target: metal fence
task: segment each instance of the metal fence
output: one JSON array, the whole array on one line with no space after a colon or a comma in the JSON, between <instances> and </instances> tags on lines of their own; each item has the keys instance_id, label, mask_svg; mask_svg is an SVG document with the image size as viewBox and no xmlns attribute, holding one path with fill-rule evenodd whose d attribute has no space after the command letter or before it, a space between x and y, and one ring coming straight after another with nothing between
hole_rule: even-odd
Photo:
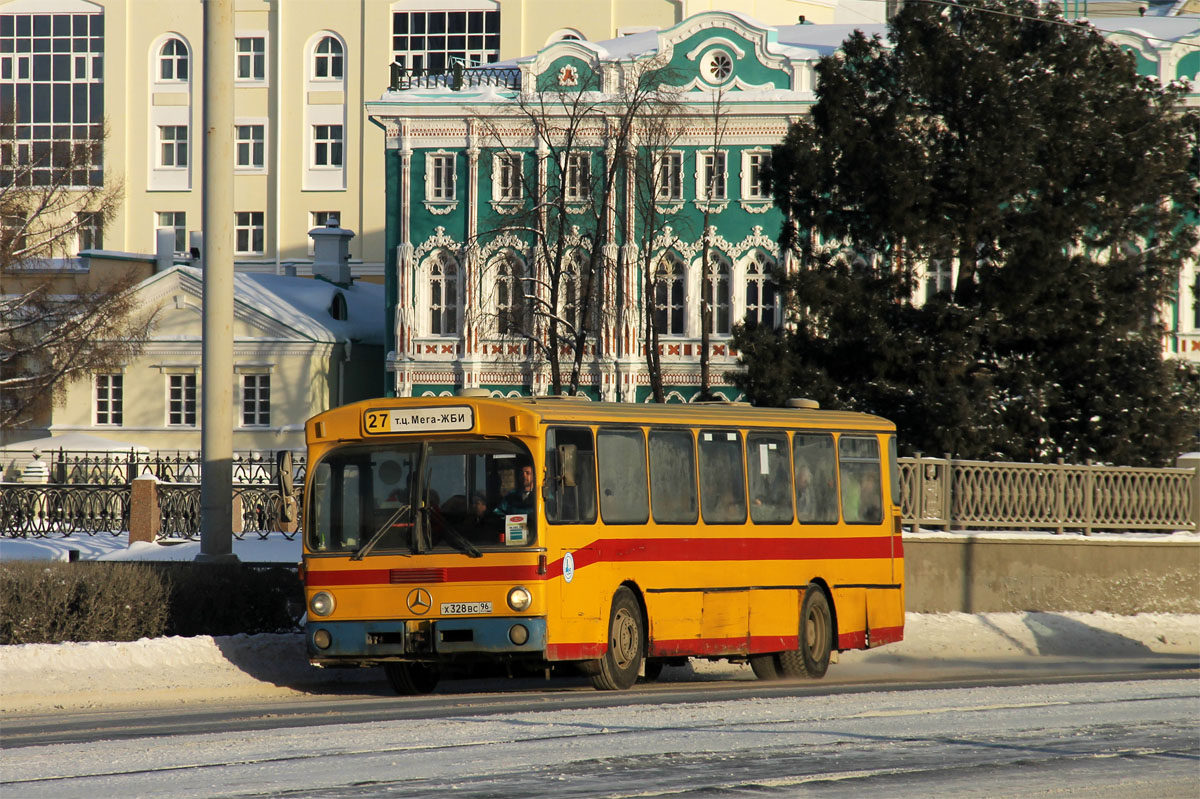
<instances>
[{"instance_id":1,"label":"metal fence","mask_svg":"<svg viewBox=\"0 0 1200 799\"><path fill-rule=\"evenodd\" d=\"M1066 530L1165 531L1196 530L1195 483L1200 477L1195 469L1118 467L1090 465L1002 463L922 457L898 459L903 523L915 526L948 529L994 528L1047 530L1060 533Z\"/></svg>"},{"instance_id":2,"label":"metal fence","mask_svg":"<svg viewBox=\"0 0 1200 799\"><path fill-rule=\"evenodd\" d=\"M521 73L519 68L493 67L470 67L457 63L452 65L450 69L436 71L408 68L393 62L390 66L390 75L389 88L393 90L403 90L415 88L432 89L442 89L447 88L456 91L466 88L491 86L510 89L519 89L521 85Z\"/></svg>"},{"instance_id":3,"label":"metal fence","mask_svg":"<svg viewBox=\"0 0 1200 799\"><path fill-rule=\"evenodd\" d=\"M233 487L234 536L240 540L250 533L263 539L286 528L281 519L284 501L277 489L272 486L237 485ZM158 484L158 498L161 524L159 534L159 539L198 539L200 535L200 484ZM299 531L299 522L296 528L282 534L291 541ZM297 506L298 519L302 517Z\"/></svg>"},{"instance_id":4,"label":"metal fence","mask_svg":"<svg viewBox=\"0 0 1200 799\"><path fill-rule=\"evenodd\" d=\"M152 475L164 482L199 482L201 473L201 454L194 451L90 451L58 449L40 453L38 458L48 465L50 482L63 485L128 485L137 477ZM244 451L233 454L233 483L247 485L274 484L277 479L276 451ZM302 485L306 469L306 456L301 452L293 452L293 482Z\"/></svg>"}]
</instances>

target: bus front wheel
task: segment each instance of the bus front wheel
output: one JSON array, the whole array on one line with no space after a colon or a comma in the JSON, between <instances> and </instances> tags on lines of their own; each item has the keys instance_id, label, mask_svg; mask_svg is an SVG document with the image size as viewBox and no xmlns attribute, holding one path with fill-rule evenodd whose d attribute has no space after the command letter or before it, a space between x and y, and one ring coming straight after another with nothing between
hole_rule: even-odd
<instances>
[{"instance_id":1,"label":"bus front wheel","mask_svg":"<svg viewBox=\"0 0 1200 799\"><path fill-rule=\"evenodd\" d=\"M634 594L628 587L623 586L615 593L611 609L607 652L594 663L590 678L593 686L600 690L627 690L636 683L642 662L645 637L640 606Z\"/></svg>"},{"instance_id":2,"label":"bus front wheel","mask_svg":"<svg viewBox=\"0 0 1200 799\"><path fill-rule=\"evenodd\" d=\"M393 688L399 695L417 695L430 693L436 688L440 676L436 666L423 663L388 663L384 665L385 675Z\"/></svg>"},{"instance_id":3,"label":"bus front wheel","mask_svg":"<svg viewBox=\"0 0 1200 799\"><path fill-rule=\"evenodd\" d=\"M779 654L777 662L780 675L789 678L820 678L826 673L830 660L833 636L831 611L824 591L816 584L808 584L801 608L798 650Z\"/></svg>"}]
</instances>

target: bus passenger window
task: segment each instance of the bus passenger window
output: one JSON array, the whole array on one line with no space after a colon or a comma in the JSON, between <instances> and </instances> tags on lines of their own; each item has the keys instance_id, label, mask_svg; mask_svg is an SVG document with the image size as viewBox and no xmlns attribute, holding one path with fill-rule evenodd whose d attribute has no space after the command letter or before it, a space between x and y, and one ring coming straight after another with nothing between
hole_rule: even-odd
<instances>
[{"instance_id":1,"label":"bus passenger window","mask_svg":"<svg viewBox=\"0 0 1200 799\"><path fill-rule=\"evenodd\" d=\"M789 524L792 520L792 497L791 472L787 438L784 433L750 433L747 438L748 466L748 481L750 492L750 515L753 522L758 523Z\"/></svg>"},{"instance_id":2,"label":"bus passenger window","mask_svg":"<svg viewBox=\"0 0 1200 799\"><path fill-rule=\"evenodd\" d=\"M597 436L597 448L600 482L601 516L606 524L642 524L648 520L648 507L645 441L642 430L600 430Z\"/></svg>"},{"instance_id":3,"label":"bus passenger window","mask_svg":"<svg viewBox=\"0 0 1200 799\"><path fill-rule=\"evenodd\" d=\"M882 500L880 476L880 456L877 438L842 436L839 440L839 453L842 509L843 519L848 523L878 523L882 521Z\"/></svg>"},{"instance_id":4,"label":"bus passenger window","mask_svg":"<svg viewBox=\"0 0 1200 799\"><path fill-rule=\"evenodd\" d=\"M796 433L793 438L793 464L797 519L802 523L837 523L838 511L836 487L836 462L833 437L827 434L806 434Z\"/></svg>"},{"instance_id":5,"label":"bus passenger window","mask_svg":"<svg viewBox=\"0 0 1200 799\"><path fill-rule=\"evenodd\" d=\"M587 428L549 428L546 435L546 468L542 489L547 520L553 523L593 523L596 518L596 490L595 453L591 431Z\"/></svg>"},{"instance_id":6,"label":"bus passenger window","mask_svg":"<svg viewBox=\"0 0 1200 799\"><path fill-rule=\"evenodd\" d=\"M706 523L744 523L746 518L745 476L740 433L722 430L702 430L699 435L699 468L702 517Z\"/></svg>"},{"instance_id":7,"label":"bus passenger window","mask_svg":"<svg viewBox=\"0 0 1200 799\"><path fill-rule=\"evenodd\" d=\"M649 436L650 481L652 510L655 522L661 524L694 524L698 518L698 506L694 444L691 432L679 430L675 431L652 431Z\"/></svg>"}]
</instances>

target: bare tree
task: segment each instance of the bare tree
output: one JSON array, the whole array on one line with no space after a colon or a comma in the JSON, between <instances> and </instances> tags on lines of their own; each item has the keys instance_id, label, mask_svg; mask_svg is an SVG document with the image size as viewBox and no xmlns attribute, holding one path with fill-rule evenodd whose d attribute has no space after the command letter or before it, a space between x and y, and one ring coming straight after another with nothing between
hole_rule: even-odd
<instances>
[{"instance_id":1,"label":"bare tree","mask_svg":"<svg viewBox=\"0 0 1200 799\"><path fill-rule=\"evenodd\" d=\"M697 156L705 160L700 169L705 192L702 210L702 246L701 335L700 358L701 380L701 399L712 399L710 365L710 341L713 325L713 304L718 301L720 277L712 258L712 231L710 227L711 210L714 202L721 202L727 199L727 187L728 173L727 154L721 149L728 124L728 114L724 106L724 89L718 89L713 92L710 106L711 146L709 153L701 153ZM732 292L732 286L726 281L726 292Z\"/></svg>"},{"instance_id":2,"label":"bare tree","mask_svg":"<svg viewBox=\"0 0 1200 799\"><path fill-rule=\"evenodd\" d=\"M495 276L498 296L506 305L489 313L498 333L523 340L550 369L550 391L576 395L589 349L594 352L616 315L616 277L624 191L629 171L628 157L643 121L662 110L667 70L653 63L605 66L618 72L609 77L617 90L604 92L604 75L597 73L568 75L565 80L520 94L509 117L481 117L477 122L485 141L495 148L493 169L502 170L501 181L510 181L514 205L501 223L480 233L478 239L495 241L509 235L524 248L522 274L514 275L512 261L499 257L489 266ZM533 164L526 166L522 156L533 145Z\"/></svg>"},{"instance_id":3,"label":"bare tree","mask_svg":"<svg viewBox=\"0 0 1200 799\"><path fill-rule=\"evenodd\" d=\"M96 126L90 139L42 144L22 139L19 125L0 122L0 427L10 429L30 424L62 398L68 382L88 374L118 369L141 351L154 315L139 309L130 293L131 276L104 285L82 284L68 294L55 289L51 261L94 245L105 225L115 216L122 187L103 175L101 157L104 133Z\"/></svg>"}]
</instances>

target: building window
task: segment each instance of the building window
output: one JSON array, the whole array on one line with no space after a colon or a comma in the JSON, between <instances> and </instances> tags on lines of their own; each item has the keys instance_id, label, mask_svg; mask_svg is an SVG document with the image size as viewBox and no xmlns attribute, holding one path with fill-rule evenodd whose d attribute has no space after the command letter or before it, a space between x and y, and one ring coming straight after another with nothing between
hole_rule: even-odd
<instances>
[{"instance_id":1,"label":"building window","mask_svg":"<svg viewBox=\"0 0 1200 799\"><path fill-rule=\"evenodd\" d=\"M343 125L313 125L313 166L318 167L329 167L340 168L343 164Z\"/></svg>"},{"instance_id":2,"label":"building window","mask_svg":"<svg viewBox=\"0 0 1200 799\"><path fill-rule=\"evenodd\" d=\"M713 84L720 84L726 82L732 74L734 65L732 57L725 50L716 49L706 54L701 60L701 73L705 80Z\"/></svg>"},{"instance_id":3,"label":"building window","mask_svg":"<svg viewBox=\"0 0 1200 799\"><path fill-rule=\"evenodd\" d=\"M771 276L772 259L760 250L755 250L750 256L747 263L746 286L746 322L772 328L776 326L777 287Z\"/></svg>"},{"instance_id":4,"label":"building window","mask_svg":"<svg viewBox=\"0 0 1200 799\"><path fill-rule=\"evenodd\" d=\"M500 44L500 13L495 3L479 3L491 7L471 10L397 12L393 14L392 56L394 62L409 70L439 73L447 71L453 64L478 65L498 61Z\"/></svg>"},{"instance_id":5,"label":"building window","mask_svg":"<svg viewBox=\"0 0 1200 799\"><path fill-rule=\"evenodd\" d=\"M330 219L335 219L340 221L342 215L337 211L314 211L309 213L309 230L326 227ZM314 239L310 236L308 238L308 254L311 255L315 254Z\"/></svg>"},{"instance_id":6,"label":"building window","mask_svg":"<svg viewBox=\"0 0 1200 799\"><path fill-rule=\"evenodd\" d=\"M697 197L703 200L727 200L727 182L726 153L722 151L709 151L701 154L701 164L699 184L697 188Z\"/></svg>"},{"instance_id":7,"label":"building window","mask_svg":"<svg viewBox=\"0 0 1200 799\"><path fill-rule=\"evenodd\" d=\"M578 330L587 326L586 311L591 305L588 300L588 285L586 279L589 269L588 255L580 250L573 250L565 260L564 266L560 279L559 295L561 299L562 309L561 317L572 327Z\"/></svg>"},{"instance_id":8,"label":"building window","mask_svg":"<svg viewBox=\"0 0 1200 799\"><path fill-rule=\"evenodd\" d=\"M336 38L327 36L319 42L314 53L313 75L314 79L323 80L342 80L344 72L344 47Z\"/></svg>"},{"instance_id":9,"label":"building window","mask_svg":"<svg viewBox=\"0 0 1200 799\"><path fill-rule=\"evenodd\" d=\"M686 269L684 263L670 253L660 259L654 273L654 327L660 335L683 335L685 331L685 285Z\"/></svg>"},{"instance_id":10,"label":"building window","mask_svg":"<svg viewBox=\"0 0 1200 799\"><path fill-rule=\"evenodd\" d=\"M499 259L496 269L496 297L497 331L499 335L518 335L526 330L526 304L523 261L515 255L507 254Z\"/></svg>"},{"instance_id":11,"label":"building window","mask_svg":"<svg viewBox=\"0 0 1200 799\"><path fill-rule=\"evenodd\" d=\"M101 374L95 376L95 425L120 426L123 422L123 376L119 374Z\"/></svg>"},{"instance_id":12,"label":"building window","mask_svg":"<svg viewBox=\"0 0 1200 799\"><path fill-rule=\"evenodd\" d=\"M728 335L731 331L731 267L729 261L712 252L702 289L703 302L710 308L710 320L709 333L717 335Z\"/></svg>"},{"instance_id":13,"label":"building window","mask_svg":"<svg viewBox=\"0 0 1200 799\"><path fill-rule=\"evenodd\" d=\"M929 301L939 294L949 295L952 289L953 271L950 259L932 259L927 263L925 279L925 302Z\"/></svg>"},{"instance_id":14,"label":"building window","mask_svg":"<svg viewBox=\"0 0 1200 799\"><path fill-rule=\"evenodd\" d=\"M439 202L452 201L455 197L455 156L450 154L428 155L427 168L427 197L429 201Z\"/></svg>"},{"instance_id":15,"label":"building window","mask_svg":"<svg viewBox=\"0 0 1200 799\"><path fill-rule=\"evenodd\" d=\"M167 125L158 127L160 149L159 166L163 168L185 168L188 164L188 128L184 125Z\"/></svg>"},{"instance_id":16,"label":"building window","mask_svg":"<svg viewBox=\"0 0 1200 799\"><path fill-rule=\"evenodd\" d=\"M264 427L270 425L270 374L244 374L242 378L242 427Z\"/></svg>"},{"instance_id":17,"label":"building window","mask_svg":"<svg viewBox=\"0 0 1200 799\"><path fill-rule=\"evenodd\" d=\"M264 250L264 212L235 212L235 254L262 254Z\"/></svg>"},{"instance_id":18,"label":"building window","mask_svg":"<svg viewBox=\"0 0 1200 799\"><path fill-rule=\"evenodd\" d=\"M453 257L446 253L440 252L430 260L429 282L430 312L430 334L435 335L453 335L457 334L458 310L458 281L457 264Z\"/></svg>"},{"instance_id":19,"label":"building window","mask_svg":"<svg viewBox=\"0 0 1200 799\"><path fill-rule=\"evenodd\" d=\"M256 37L240 37L236 39L236 79L242 81L265 81L265 37L258 36Z\"/></svg>"},{"instance_id":20,"label":"building window","mask_svg":"<svg viewBox=\"0 0 1200 799\"><path fill-rule=\"evenodd\" d=\"M567 156L564 171L564 187L565 199L569 202L582 202L587 200L591 193L590 154L586 153L572 153Z\"/></svg>"},{"instance_id":21,"label":"building window","mask_svg":"<svg viewBox=\"0 0 1200 799\"><path fill-rule=\"evenodd\" d=\"M14 260L19 260L27 246L27 217L17 213L10 213L0 216L0 233L3 237L3 251Z\"/></svg>"},{"instance_id":22,"label":"building window","mask_svg":"<svg viewBox=\"0 0 1200 799\"><path fill-rule=\"evenodd\" d=\"M658 201L677 201L683 199L683 157L681 153L673 152L668 152L661 155L655 180L655 195Z\"/></svg>"},{"instance_id":23,"label":"building window","mask_svg":"<svg viewBox=\"0 0 1200 799\"><path fill-rule=\"evenodd\" d=\"M187 46L181 40L173 38L166 41L160 50L159 59L160 70L159 75L161 81L186 82L189 78L189 58Z\"/></svg>"},{"instance_id":24,"label":"building window","mask_svg":"<svg viewBox=\"0 0 1200 799\"><path fill-rule=\"evenodd\" d=\"M192 427L196 426L197 388L196 374L174 374L168 376L168 425Z\"/></svg>"},{"instance_id":25,"label":"building window","mask_svg":"<svg viewBox=\"0 0 1200 799\"><path fill-rule=\"evenodd\" d=\"M4 133L3 161L0 165L0 185L68 185L74 187L103 185L102 147L104 115L103 59L105 47L103 13L24 13L0 13L0 109L6 116L4 123L16 123ZM71 173L63 175L63 155L69 153ZM32 8L38 3L6 4L6 10L16 5Z\"/></svg>"},{"instance_id":26,"label":"building window","mask_svg":"<svg viewBox=\"0 0 1200 799\"><path fill-rule=\"evenodd\" d=\"M265 126L261 124L236 125L236 166L243 169L263 169L265 164Z\"/></svg>"},{"instance_id":27,"label":"building window","mask_svg":"<svg viewBox=\"0 0 1200 799\"><path fill-rule=\"evenodd\" d=\"M157 231L162 230L172 230L174 235L174 253L181 254L187 252L187 239L186 216L185 212L177 211L161 211L156 213L156 223L155 250L157 246Z\"/></svg>"},{"instance_id":28,"label":"building window","mask_svg":"<svg viewBox=\"0 0 1200 799\"><path fill-rule=\"evenodd\" d=\"M523 191L521 179L522 161L520 154L504 153L495 155L493 162L493 200L501 202L512 202L521 200L523 196Z\"/></svg>"},{"instance_id":29,"label":"building window","mask_svg":"<svg viewBox=\"0 0 1200 799\"><path fill-rule=\"evenodd\" d=\"M770 153L763 151L744 153L742 197L748 200L770 200L770 188L763 173Z\"/></svg>"},{"instance_id":30,"label":"building window","mask_svg":"<svg viewBox=\"0 0 1200 799\"><path fill-rule=\"evenodd\" d=\"M104 225L102 215L97 212L79 212L76 216L76 227L78 247L78 251L103 249L103 242L102 235Z\"/></svg>"}]
</instances>

